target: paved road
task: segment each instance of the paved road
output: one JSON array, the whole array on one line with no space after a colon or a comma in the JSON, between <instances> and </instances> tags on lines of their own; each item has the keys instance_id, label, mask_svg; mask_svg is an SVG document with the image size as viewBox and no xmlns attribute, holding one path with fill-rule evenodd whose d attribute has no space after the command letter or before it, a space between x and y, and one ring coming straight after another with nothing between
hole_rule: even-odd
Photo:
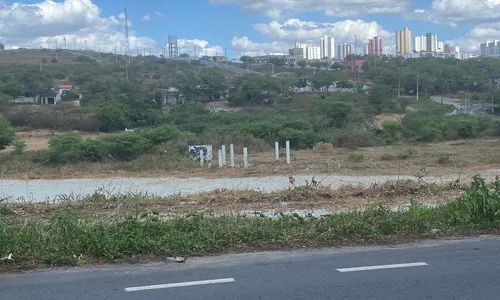
<instances>
[{"instance_id":1,"label":"paved road","mask_svg":"<svg viewBox=\"0 0 500 300\"><path fill-rule=\"evenodd\" d=\"M500 237L483 237L473 239L427 243L385 248L361 248L310 252L245 254L189 260L186 264L177 264L97 268L93 269L77 269L37 272L21 275L0 276L0 299L25 300L48 299L55 300L138 299L142 300L171 299L215 300L232 299L245 300L270 299L301 300L305 299L344 300L387 300L394 299L417 300L427 299L442 300L485 300L500 299Z\"/></svg>"},{"instance_id":2,"label":"paved road","mask_svg":"<svg viewBox=\"0 0 500 300\"><path fill-rule=\"evenodd\" d=\"M440 96L431 96L432 100L437 103L442 103L446 105L451 105L455 107L455 111L450 114L462 114L466 113L470 115L477 116L492 116L488 113L491 111L491 103L487 103L481 104L474 104L464 107L461 103L462 100L458 99L454 99L445 97L443 98ZM496 116L491 117L496 120L500 120L500 117Z\"/></svg>"},{"instance_id":3,"label":"paved road","mask_svg":"<svg viewBox=\"0 0 500 300\"><path fill-rule=\"evenodd\" d=\"M242 68L236 67L229 65L227 65L227 70L232 72L236 74L249 74L247 73L254 74L262 74L260 73L255 71ZM208 67L217 67L221 68L226 69L226 64L224 63L211 61L205 60L200 60L201 65L205 65Z\"/></svg>"}]
</instances>

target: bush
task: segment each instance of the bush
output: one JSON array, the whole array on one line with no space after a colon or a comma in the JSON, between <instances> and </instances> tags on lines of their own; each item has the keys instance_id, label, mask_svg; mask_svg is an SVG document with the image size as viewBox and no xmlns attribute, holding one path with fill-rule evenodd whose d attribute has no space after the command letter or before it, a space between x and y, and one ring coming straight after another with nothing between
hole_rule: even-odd
<instances>
[{"instance_id":1,"label":"bush","mask_svg":"<svg viewBox=\"0 0 500 300\"><path fill-rule=\"evenodd\" d=\"M17 155L24 153L27 147L25 141L21 139L16 139L13 143L13 148L14 148L12 152Z\"/></svg>"},{"instance_id":2,"label":"bush","mask_svg":"<svg viewBox=\"0 0 500 300\"><path fill-rule=\"evenodd\" d=\"M120 105L116 104L107 104L99 109L98 115L100 122L100 131L108 132L120 130L124 130L127 125L126 115L123 109Z\"/></svg>"},{"instance_id":3,"label":"bush","mask_svg":"<svg viewBox=\"0 0 500 300\"><path fill-rule=\"evenodd\" d=\"M358 152L351 152L348 157L348 161L354 162L358 163L363 161L364 159L364 155L362 153Z\"/></svg>"},{"instance_id":4,"label":"bush","mask_svg":"<svg viewBox=\"0 0 500 300\"><path fill-rule=\"evenodd\" d=\"M402 152L398 153L396 157L399 160L405 160L409 159L413 157L417 154L415 150L411 148L408 148Z\"/></svg>"},{"instance_id":5,"label":"bush","mask_svg":"<svg viewBox=\"0 0 500 300\"><path fill-rule=\"evenodd\" d=\"M334 151L332 150L334 149L332 144L330 143L328 143L320 142L313 147L312 152L315 153L326 153Z\"/></svg>"},{"instance_id":6,"label":"bush","mask_svg":"<svg viewBox=\"0 0 500 300\"><path fill-rule=\"evenodd\" d=\"M8 146L14 141L16 136L14 131L8 121L0 117L0 150L4 149Z\"/></svg>"}]
</instances>

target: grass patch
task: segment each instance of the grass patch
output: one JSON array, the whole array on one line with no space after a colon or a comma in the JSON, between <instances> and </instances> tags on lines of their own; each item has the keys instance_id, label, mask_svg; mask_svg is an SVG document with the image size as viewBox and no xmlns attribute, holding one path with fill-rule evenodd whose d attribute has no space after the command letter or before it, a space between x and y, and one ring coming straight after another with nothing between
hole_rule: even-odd
<instances>
[{"instance_id":1,"label":"grass patch","mask_svg":"<svg viewBox=\"0 0 500 300\"><path fill-rule=\"evenodd\" d=\"M363 153L357 152L351 152L348 157L348 161L353 162L361 163L364 159L364 157Z\"/></svg>"},{"instance_id":2,"label":"grass patch","mask_svg":"<svg viewBox=\"0 0 500 300\"><path fill-rule=\"evenodd\" d=\"M90 260L117 260L138 255L162 257L166 255L195 255L239 250L245 245L254 249L272 249L293 247L302 245L325 246L381 240L426 237L432 236L431 229L439 229L444 236L498 228L500 224L500 179L489 187L481 177L476 176L467 193L451 203L431 208L412 201L408 211L394 211L382 204L372 204L366 211L329 215L321 217L279 214L274 217L233 215L220 215L197 213L186 214L172 218L167 218L154 211L147 213L135 213L119 218L99 218L82 217L71 208L58 209L49 220L30 219L26 220L8 218L0 214L0 257L13 253L13 260L0 260L0 270L15 266L30 267L44 265L74 265L83 264Z\"/></svg>"},{"instance_id":3,"label":"grass patch","mask_svg":"<svg viewBox=\"0 0 500 300\"><path fill-rule=\"evenodd\" d=\"M440 165L446 165L451 163L451 154L449 153L438 152L434 152L431 156L436 158L436 163Z\"/></svg>"},{"instance_id":4,"label":"grass patch","mask_svg":"<svg viewBox=\"0 0 500 300\"><path fill-rule=\"evenodd\" d=\"M396 158L398 159L396 160L407 160L413 158L417 154L415 150L411 148L409 148L397 154Z\"/></svg>"}]
</instances>

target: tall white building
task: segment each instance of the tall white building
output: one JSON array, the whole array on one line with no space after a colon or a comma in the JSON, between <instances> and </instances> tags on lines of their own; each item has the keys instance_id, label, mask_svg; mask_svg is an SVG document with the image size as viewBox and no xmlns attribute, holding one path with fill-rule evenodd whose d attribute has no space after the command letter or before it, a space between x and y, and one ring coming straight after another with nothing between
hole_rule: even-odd
<instances>
[{"instance_id":1,"label":"tall white building","mask_svg":"<svg viewBox=\"0 0 500 300\"><path fill-rule=\"evenodd\" d=\"M316 46L308 46L306 49L306 58L309 60L317 60L321 59L321 52L320 47Z\"/></svg>"},{"instance_id":2,"label":"tall white building","mask_svg":"<svg viewBox=\"0 0 500 300\"><path fill-rule=\"evenodd\" d=\"M343 46L343 54L342 58L344 59L348 57L352 52L352 47L346 43L344 43Z\"/></svg>"},{"instance_id":3,"label":"tall white building","mask_svg":"<svg viewBox=\"0 0 500 300\"><path fill-rule=\"evenodd\" d=\"M439 52L443 52L444 50L444 44L443 42L439 42L438 40L437 45L437 50L435 51Z\"/></svg>"},{"instance_id":4,"label":"tall white building","mask_svg":"<svg viewBox=\"0 0 500 300\"><path fill-rule=\"evenodd\" d=\"M451 49L451 53L459 54L460 53L460 49L459 46L453 46Z\"/></svg>"},{"instance_id":5,"label":"tall white building","mask_svg":"<svg viewBox=\"0 0 500 300\"><path fill-rule=\"evenodd\" d=\"M367 44L368 45L364 45L363 48L363 55L369 55L369 45Z\"/></svg>"},{"instance_id":6,"label":"tall white building","mask_svg":"<svg viewBox=\"0 0 500 300\"><path fill-rule=\"evenodd\" d=\"M486 57L496 57L500 56L500 43L497 39L493 41L486 41L485 43L481 44L480 45L480 55Z\"/></svg>"},{"instance_id":7,"label":"tall white building","mask_svg":"<svg viewBox=\"0 0 500 300\"><path fill-rule=\"evenodd\" d=\"M414 39L414 44L415 48L414 49L416 52L427 51L427 37L423 35L419 36L416 36Z\"/></svg>"},{"instance_id":8,"label":"tall white building","mask_svg":"<svg viewBox=\"0 0 500 300\"><path fill-rule=\"evenodd\" d=\"M297 43L295 43L295 48L299 48L303 49L303 58L306 58L307 56L307 44Z\"/></svg>"},{"instance_id":9,"label":"tall white building","mask_svg":"<svg viewBox=\"0 0 500 300\"><path fill-rule=\"evenodd\" d=\"M329 37L325 35L324 37L320 39L320 54L321 58L335 59L335 50L334 39L333 37Z\"/></svg>"}]
</instances>

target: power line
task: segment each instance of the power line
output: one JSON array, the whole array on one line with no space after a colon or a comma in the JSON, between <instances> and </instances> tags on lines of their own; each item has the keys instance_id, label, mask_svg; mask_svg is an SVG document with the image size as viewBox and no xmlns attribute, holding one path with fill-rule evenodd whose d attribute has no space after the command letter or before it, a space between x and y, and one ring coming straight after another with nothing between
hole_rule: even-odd
<instances>
[{"instance_id":1,"label":"power line","mask_svg":"<svg viewBox=\"0 0 500 300\"><path fill-rule=\"evenodd\" d=\"M129 48L129 40L128 23L128 19L127 10L125 7L124 11L125 17L125 52L126 58L125 56L126 76L127 81L128 79L128 63L130 63Z\"/></svg>"}]
</instances>

